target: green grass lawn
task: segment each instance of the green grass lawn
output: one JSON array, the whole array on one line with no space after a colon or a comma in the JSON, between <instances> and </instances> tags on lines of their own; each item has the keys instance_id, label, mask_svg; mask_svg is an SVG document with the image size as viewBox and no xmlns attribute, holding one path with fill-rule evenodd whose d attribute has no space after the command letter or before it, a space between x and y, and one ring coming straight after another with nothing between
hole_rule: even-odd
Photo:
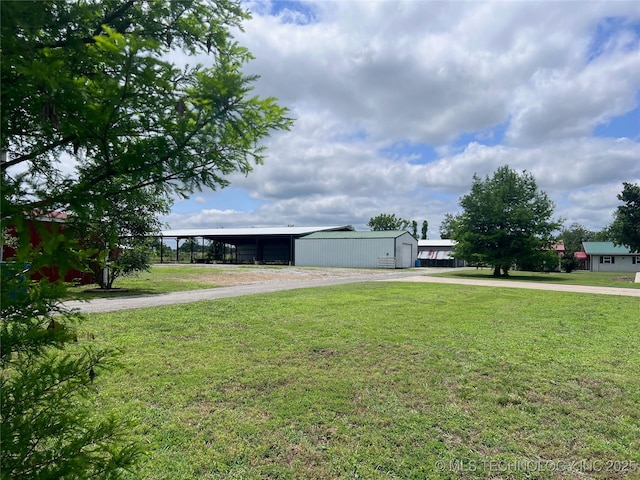
<instances>
[{"instance_id":1,"label":"green grass lawn","mask_svg":"<svg viewBox=\"0 0 640 480\"><path fill-rule=\"evenodd\" d=\"M601 272L575 271L569 274L556 272L547 273L516 271L509 271L509 277L493 277L493 269L487 268L479 269L468 269L438 274L435 275L452 278L507 280L569 284L591 286L632 288L640 288L640 283L634 283L635 277L635 272Z\"/></svg>"},{"instance_id":2,"label":"green grass lawn","mask_svg":"<svg viewBox=\"0 0 640 480\"><path fill-rule=\"evenodd\" d=\"M111 297L118 295L124 296L158 294L197 289L213 288L217 287L221 277L230 273L222 269L195 267L191 265L185 266L153 266L148 272L140 272L135 275L118 278L114 283L114 288L128 290L113 293L97 292L87 292L88 289L98 288L97 284L74 287L69 289L69 298L78 299L85 299Z\"/></svg>"},{"instance_id":3,"label":"green grass lawn","mask_svg":"<svg viewBox=\"0 0 640 480\"><path fill-rule=\"evenodd\" d=\"M234 298L168 307L90 315L82 328L95 334L96 342L121 348L123 368L97 378L100 409L123 412L139 421L133 434L149 451L135 479L288 479L613 478L640 478L640 302L637 298L433 284L382 283L378 282Z\"/></svg>"}]
</instances>

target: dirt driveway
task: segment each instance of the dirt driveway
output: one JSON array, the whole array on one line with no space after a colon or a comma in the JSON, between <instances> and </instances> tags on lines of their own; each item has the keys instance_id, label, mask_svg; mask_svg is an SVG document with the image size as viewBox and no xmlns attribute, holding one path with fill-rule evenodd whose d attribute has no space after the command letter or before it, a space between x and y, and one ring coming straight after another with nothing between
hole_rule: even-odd
<instances>
[{"instance_id":1,"label":"dirt driveway","mask_svg":"<svg viewBox=\"0 0 640 480\"><path fill-rule=\"evenodd\" d=\"M266 266L249 267L212 265L194 265L193 268L214 269L219 270L202 270L204 276L215 272L217 288L193 290L157 295L95 299L88 301L66 301L65 306L77 309L84 313L103 312L161 306L271 292L360 282L379 281L422 282L457 284L505 288L519 288L599 294L633 296L640 297L640 289L580 286L576 285L542 284L533 282L457 279L431 276L435 273L444 273L447 269L424 268L399 270L332 268L306 268L296 267L274 268Z\"/></svg>"}]
</instances>

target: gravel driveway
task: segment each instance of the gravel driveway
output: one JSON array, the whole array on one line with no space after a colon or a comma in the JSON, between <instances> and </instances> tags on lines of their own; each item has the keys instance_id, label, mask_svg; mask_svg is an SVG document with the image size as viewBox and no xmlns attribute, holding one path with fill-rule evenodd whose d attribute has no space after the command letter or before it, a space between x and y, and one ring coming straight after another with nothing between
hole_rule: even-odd
<instances>
[{"instance_id":1,"label":"gravel driveway","mask_svg":"<svg viewBox=\"0 0 640 480\"><path fill-rule=\"evenodd\" d=\"M482 286L491 287L532 289L580 293L615 295L640 297L640 289L551 284L516 281L457 279L430 276L435 273L444 273L448 269L431 269L427 268L399 270L355 269L305 269L292 267L272 270L264 269L257 274L255 270L248 276L238 275L235 284L223 287L176 292L166 294L129 297L99 298L88 301L66 301L65 306L85 313L102 312L170 305L223 298L288 290L362 282L380 281L439 283Z\"/></svg>"},{"instance_id":2,"label":"gravel driveway","mask_svg":"<svg viewBox=\"0 0 640 480\"><path fill-rule=\"evenodd\" d=\"M88 301L65 301L64 306L78 310L84 313L103 312L187 303L203 300L207 300L304 288L318 287L360 282L397 280L409 276L415 276L418 271L425 273L429 270L433 273L446 271L444 269L412 269L398 270L331 268L298 268L294 267L277 269L259 268L242 271L235 267L225 266L228 285L209 289L201 289L154 295L92 299ZM208 268L199 265L193 268Z\"/></svg>"}]
</instances>

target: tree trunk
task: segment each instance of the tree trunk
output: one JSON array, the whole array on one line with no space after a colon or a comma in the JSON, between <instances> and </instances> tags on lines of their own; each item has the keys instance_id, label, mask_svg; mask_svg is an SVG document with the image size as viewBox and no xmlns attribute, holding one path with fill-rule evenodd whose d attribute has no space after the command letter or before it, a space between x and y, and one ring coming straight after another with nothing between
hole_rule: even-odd
<instances>
[{"instance_id":1,"label":"tree trunk","mask_svg":"<svg viewBox=\"0 0 640 480\"><path fill-rule=\"evenodd\" d=\"M494 268L493 276L495 277L499 277L500 275L500 267L499 265L495 265Z\"/></svg>"}]
</instances>

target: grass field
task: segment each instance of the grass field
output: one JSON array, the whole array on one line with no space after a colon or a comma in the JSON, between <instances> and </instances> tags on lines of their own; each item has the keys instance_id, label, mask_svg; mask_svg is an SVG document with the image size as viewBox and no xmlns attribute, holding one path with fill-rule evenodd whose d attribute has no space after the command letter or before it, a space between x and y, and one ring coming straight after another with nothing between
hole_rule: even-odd
<instances>
[{"instance_id":1,"label":"grass field","mask_svg":"<svg viewBox=\"0 0 640 480\"><path fill-rule=\"evenodd\" d=\"M98 379L100 409L121 411L139 421L133 433L149 452L136 479L281 479L640 478L640 301L636 298L457 286L374 282L243 297L169 307L90 315L83 328L95 334L97 342L123 349L122 368Z\"/></svg>"},{"instance_id":2,"label":"grass field","mask_svg":"<svg viewBox=\"0 0 640 480\"><path fill-rule=\"evenodd\" d=\"M159 294L179 291L219 287L222 278L225 274L224 270L213 269L205 270L188 265L186 266L153 266L150 271L139 273L135 275L118 278L114 283L114 288L126 289L126 292L118 292L117 295L129 296L135 295ZM70 298L97 298L103 296L113 296L113 293L94 292L86 293L87 289L97 288L98 284L70 288Z\"/></svg>"},{"instance_id":3,"label":"grass field","mask_svg":"<svg viewBox=\"0 0 640 480\"><path fill-rule=\"evenodd\" d=\"M607 287L640 288L640 283L635 283L635 272L601 272L575 271L569 274L556 272L547 273L516 271L509 271L509 277L492 277L493 270L488 268L481 269L468 269L438 274L435 275L453 278L481 279L521 281L566 284Z\"/></svg>"}]
</instances>

